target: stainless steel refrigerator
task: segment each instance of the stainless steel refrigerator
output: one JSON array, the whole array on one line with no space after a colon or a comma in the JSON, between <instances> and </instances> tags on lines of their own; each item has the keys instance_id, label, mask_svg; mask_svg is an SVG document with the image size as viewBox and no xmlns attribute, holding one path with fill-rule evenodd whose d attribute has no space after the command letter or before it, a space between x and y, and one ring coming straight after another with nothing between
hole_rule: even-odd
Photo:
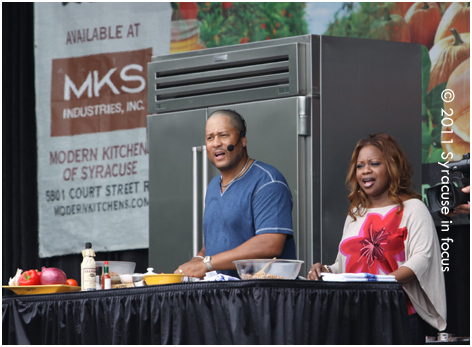
<instances>
[{"instance_id":1,"label":"stainless steel refrigerator","mask_svg":"<svg viewBox=\"0 0 472 347\"><path fill-rule=\"evenodd\" d=\"M313 262L333 263L335 259L348 207L345 179L351 155L357 141L371 133L388 132L397 139L413 164L416 188L421 188L421 47L416 44L310 35L154 57L148 65L149 113L147 124L149 164L149 265L159 272L172 272L181 264L191 259L202 246L202 222L206 185L218 172L206 158L204 135L206 118L215 110L221 108L235 109L247 122L248 153L250 157L273 165L283 173L291 189L294 203L293 222L298 258L306 262L300 274L304 276Z\"/></svg>"}]
</instances>

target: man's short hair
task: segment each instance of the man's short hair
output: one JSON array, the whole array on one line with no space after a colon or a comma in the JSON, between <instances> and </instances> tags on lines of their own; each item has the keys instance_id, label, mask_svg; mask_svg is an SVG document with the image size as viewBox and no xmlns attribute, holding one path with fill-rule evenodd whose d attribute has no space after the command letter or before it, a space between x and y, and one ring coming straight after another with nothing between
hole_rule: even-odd
<instances>
[{"instance_id":1,"label":"man's short hair","mask_svg":"<svg viewBox=\"0 0 472 347\"><path fill-rule=\"evenodd\" d=\"M239 113L234 110L228 109L220 109L222 110L217 110L213 112L212 112L208 118L209 119L214 116L226 116L230 118L231 120L232 125L240 132L242 137L246 136L247 130L246 123L244 119Z\"/></svg>"}]
</instances>

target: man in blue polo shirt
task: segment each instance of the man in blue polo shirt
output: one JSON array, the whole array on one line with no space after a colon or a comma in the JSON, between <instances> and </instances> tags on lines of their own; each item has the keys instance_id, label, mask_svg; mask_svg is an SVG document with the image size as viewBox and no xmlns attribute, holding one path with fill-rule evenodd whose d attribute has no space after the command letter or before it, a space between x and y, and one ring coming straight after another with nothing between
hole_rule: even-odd
<instances>
[{"instance_id":1,"label":"man in blue polo shirt","mask_svg":"<svg viewBox=\"0 0 472 347\"><path fill-rule=\"evenodd\" d=\"M237 276L233 260L262 258L267 259L275 257L283 259L296 259L291 215L293 204L291 193L285 178L276 168L249 157L247 151L246 125L243 117L233 110L218 110L211 114L206 123L205 135L208 158L219 170L221 174L215 177L210 183L207 190L203 223L204 245L195 257L178 268L174 273L182 273L194 277L204 277L206 272L216 270L220 273Z\"/></svg>"}]
</instances>

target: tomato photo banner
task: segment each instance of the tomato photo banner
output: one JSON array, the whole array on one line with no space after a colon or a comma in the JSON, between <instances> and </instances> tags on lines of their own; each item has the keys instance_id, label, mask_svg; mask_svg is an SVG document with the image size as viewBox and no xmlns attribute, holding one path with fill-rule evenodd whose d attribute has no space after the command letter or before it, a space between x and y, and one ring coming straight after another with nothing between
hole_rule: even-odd
<instances>
[{"instance_id":1,"label":"tomato photo banner","mask_svg":"<svg viewBox=\"0 0 472 347\"><path fill-rule=\"evenodd\" d=\"M50 257L81 252L85 242L92 242L94 251L111 251L148 248L148 157L146 145L147 89L147 64L154 55L168 54L170 49L171 17L171 3L35 3L35 78L38 167L39 251L40 257Z\"/></svg>"},{"instance_id":2,"label":"tomato photo banner","mask_svg":"<svg viewBox=\"0 0 472 347\"><path fill-rule=\"evenodd\" d=\"M470 149L470 2L462 2L310 2L172 2L172 25L170 53L175 53L303 35L309 34L413 43L422 45L423 52L422 61L422 113L418 115L422 121L422 151L422 163L426 165L423 170L429 173L431 163L460 160Z\"/></svg>"}]
</instances>

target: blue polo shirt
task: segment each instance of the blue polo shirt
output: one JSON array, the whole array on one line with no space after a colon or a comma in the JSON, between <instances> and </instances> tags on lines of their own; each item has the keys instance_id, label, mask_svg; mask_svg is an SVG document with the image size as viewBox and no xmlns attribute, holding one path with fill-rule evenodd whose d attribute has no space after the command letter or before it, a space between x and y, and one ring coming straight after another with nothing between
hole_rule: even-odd
<instances>
[{"instance_id":1,"label":"blue polo shirt","mask_svg":"<svg viewBox=\"0 0 472 347\"><path fill-rule=\"evenodd\" d=\"M220 186L221 174L215 177L210 183L207 190L205 201L205 209L203 223L204 240L206 255L211 256L235 248L256 235L267 233L282 233L288 235L280 259L296 259L295 243L293 238L292 215L293 202L290 190L286 181L282 174L274 167L258 161L254 161L243 175L231 183L222 194ZM237 271L220 271L226 274L237 277Z\"/></svg>"}]
</instances>

